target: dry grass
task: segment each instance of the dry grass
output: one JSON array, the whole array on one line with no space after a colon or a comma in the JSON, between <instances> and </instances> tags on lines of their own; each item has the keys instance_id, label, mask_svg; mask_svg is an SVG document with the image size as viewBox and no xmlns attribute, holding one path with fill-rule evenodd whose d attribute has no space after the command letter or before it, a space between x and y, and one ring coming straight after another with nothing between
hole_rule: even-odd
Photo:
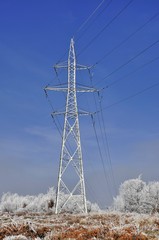
<instances>
[{"instance_id":1,"label":"dry grass","mask_svg":"<svg viewBox=\"0 0 159 240\"><path fill-rule=\"evenodd\" d=\"M134 214L108 213L97 214L83 215L78 215L62 214L58 215L50 214L41 214L19 213L18 215L14 214L4 213L6 214L0 214L0 240L8 236L16 236L21 235L25 236L30 239L34 239L38 238L48 240L63 240L74 239L81 240L90 239L125 240L155 240L159 239L159 216L153 216Z\"/></svg>"}]
</instances>

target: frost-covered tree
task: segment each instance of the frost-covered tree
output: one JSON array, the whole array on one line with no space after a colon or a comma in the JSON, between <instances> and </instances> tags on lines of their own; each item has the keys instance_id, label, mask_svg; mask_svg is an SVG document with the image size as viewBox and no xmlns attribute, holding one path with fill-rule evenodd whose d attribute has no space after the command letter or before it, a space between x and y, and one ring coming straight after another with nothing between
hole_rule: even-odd
<instances>
[{"instance_id":1,"label":"frost-covered tree","mask_svg":"<svg viewBox=\"0 0 159 240\"><path fill-rule=\"evenodd\" d=\"M5 212L21 212L25 211L36 212L46 212L52 210L50 207L50 202L54 203L55 199L55 192L54 188L50 188L48 192L45 194L40 194L36 196L28 196L30 195L24 196L20 196L17 194L6 193L4 194L3 195L0 202L0 211ZM53 205L52 203L52 207L53 209Z\"/></svg>"},{"instance_id":2,"label":"frost-covered tree","mask_svg":"<svg viewBox=\"0 0 159 240\"><path fill-rule=\"evenodd\" d=\"M145 184L141 179L140 177L136 179L127 180L122 184L121 185L119 189L119 194L114 200L114 207L119 210L121 211L138 212L140 207L141 202L141 198L142 190L144 189L145 185Z\"/></svg>"},{"instance_id":3,"label":"frost-covered tree","mask_svg":"<svg viewBox=\"0 0 159 240\"><path fill-rule=\"evenodd\" d=\"M3 212L26 212L24 211L31 212L54 212L55 210L56 193L54 188L50 188L48 192L45 194L41 194L34 196L28 196L30 195L24 196L19 196L18 194L4 193L0 201L0 211ZM73 197L64 208L64 212L75 213L77 213L81 211L81 207L80 209L81 204L77 196ZM91 212L96 212L100 211L100 209L98 205L94 203L93 205L91 202L87 201L88 211ZM66 198L67 200L68 196L67 195L63 193L62 198Z\"/></svg>"},{"instance_id":4,"label":"frost-covered tree","mask_svg":"<svg viewBox=\"0 0 159 240\"><path fill-rule=\"evenodd\" d=\"M146 213L153 213L158 212L159 214L159 182L149 182L145 187L142 192L141 203L141 212Z\"/></svg>"},{"instance_id":5,"label":"frost-covered tree","mask_svg":"<svg viewBox=\"0 0 159 240\"><path fill-rule=\"evenodd\" d=\"M129 212L148 213L152 213L159 212L159 182L150 182L147 184L139 178L135 179L131 179L126 181L122 183L119 189L119 195L115 198L114 199L113 205L116 210Z\"/></svg>"}]
</instances>

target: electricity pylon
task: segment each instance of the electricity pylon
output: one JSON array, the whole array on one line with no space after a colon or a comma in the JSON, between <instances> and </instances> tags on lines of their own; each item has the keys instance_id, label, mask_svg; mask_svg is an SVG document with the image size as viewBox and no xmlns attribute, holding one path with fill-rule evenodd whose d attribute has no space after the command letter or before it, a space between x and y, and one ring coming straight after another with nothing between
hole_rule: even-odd
<instances>
[{"instance_id":1,"label":"electricity pylon","mask_svg":"<svg viewBox=\"0 0 159 240\"><path fill-rule=\"evenodd\" d=\"M83 167L83 163L81 145L80 135L79 120L78 116L83 114L86 115L90 113L83 111L78 111L77 102L77 92L93 92L97 91L93 88L83 87L76 88L76 70L90 69L89 67L77 64L76 63L76 59L74 45L74 41L75 40L71 39L69 52L68 61L67 65L59 64L54 66L55 69L60 68L68 68L68 86L64 87L60 85L59 87L46 87L45 90L62 91L67 93L66 107L65 112L53 112L52 116L59 114L64 114L65 117L62 141L62 145L60 159L57 190L56 197L56 207L55 212L56 214L62 212L64 208L67 209L68 204L75 204L76 209L80 212L87 213L87 209L86 196L84 176ZM73 181L73 187L70 187L70 183L67 178L69 174L69 176L74 176Z\"/></svg>"}]
</instances>

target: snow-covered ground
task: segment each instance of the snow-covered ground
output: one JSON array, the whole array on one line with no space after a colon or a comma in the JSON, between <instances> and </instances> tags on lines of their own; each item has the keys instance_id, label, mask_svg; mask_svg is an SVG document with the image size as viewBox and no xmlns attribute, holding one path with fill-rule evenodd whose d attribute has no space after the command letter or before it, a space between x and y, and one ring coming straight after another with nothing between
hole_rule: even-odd
<instances>
[{"instance_id":1,"label":"snow-covered ground","mask_svg":"<svg viewBox=\"0 0 159 240\"><path fill-rule=\"evenodd\" d=\"M78 239L82 240L87 239L110 239L127 240L131 239L142 240L150 239L155 240L159 239L159 215L157 214L152 216L148 215L134 213L128 214L116 212L91 213L87 215L83 214L62 214L56 215L53 213L29 213L0 213L0 239L11 240L29 240L34 239L38 240L42 239L46 240L69 239Z\"/></svg>"}]
</instances>

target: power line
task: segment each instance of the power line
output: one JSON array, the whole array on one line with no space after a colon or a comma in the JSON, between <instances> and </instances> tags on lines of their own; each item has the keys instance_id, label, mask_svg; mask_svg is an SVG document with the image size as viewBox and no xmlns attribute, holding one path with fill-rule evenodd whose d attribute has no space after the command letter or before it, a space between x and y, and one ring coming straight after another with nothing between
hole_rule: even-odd
<instances>
[{"instance_id":1,"label":"power line","mask_svg":"<svg viewBox=\"0 0 159 240\"><path fill-rule=\"evenodd\" d=\"M94 164L93 166L92 161L90 161L89 166L91 166L91 167L94 172ZM88 70L91 81L92 84L92 75L89 69ZM96 102L96 101L94 93L93 92L93 96L95 100L95 104ZM83 145L83 149L85 149L85 145ZM87 153L86 149L85 151L85 155ZM100 122L99 120L100 128L101 126ZM96 111L97 109L97 104L96 106ZM85 157L88 159L89 159L89 157ZM100 203L102 205L100 201L98 200ZM87 104L89 105L88 101ZM92 86L91 86L92 88L94 87ZM92 191L93 193L93 188ZM90 112L90 111L89 110L89 112ZM102 129L102 128L101 127L101 129ZM101 131L102 133L102 130ZM104 175L105 177L105 174ZM97 177L98 177L98 176L97 175ZM85 176L85 178L86 178L86 177ZM97 180L98 182L98 179ZM107 182L107 181L106 180L106 182ZM86 181L86 183L87 183L87 182Z\"/></svg>"},{"instance_id":2,"label":"power line","mask_svg":"<svg viewBox=\"0 0 159 240\"><path fill-rule=\"evenodd\" d=\"M130 72L122 77L116 80L115 80L109 84L105 85L102 89L103 90L105 90L114 85L120 81L126 78L127 77L131 76L132 75L143 68L149 65L158 60L159 60L159 56L155 57L157 58L152 59L149 61L140 66L134 70ZM99 82L98 81L95 85L94 83L94 87L96 84L97 86ZM81 93L80 96L84 94L82 93Z\"/></svg>"},{"instance_id":3,"label":"power line","mask_svg":"<svg viewBox=\"0 0 159 240\"><path fill-rule=\"evenodd\" d=\"M120 43L113 48L113 49L108 52L100 59L93 65L93 67L103 61L104 58L108 56L117 49L121 46L137 33L143 29L146 25L156 18L159 14L159 12L158 12L155 14L142 25L138 28L125 39ZM137 54L137 55L130 59L128 61L121 65L119 67L109 74L102 79L103 80L109 77L113 74L118 71L122 68L127 65L132 61L141 55L149 49L158 43L159 40L158 40L152 44ZM114 83L118 81L117 79L116 81L115 81L111 84L109 86L114 84ZM106 87L108 87L107 85Z\"/></svg>"},{"instance_id":4,"label":"power line","mask_svg":"<svg viewBox=\"0 0 159 240\"><path fill-rule=\"evenodd\" d=\"M95 9L89 16L80 26L75 32L73 35L75 37L76 34L80 32L83 28L93 16L103 4L105 1L106 0L102 0L100 3ZM61 62L61 61L66 55L69 50L70 49L67 49L62 56L58 59L57 64L60 62Z\"/></svg>"},{"instance_id":5,"label":"power line","mask_svg":"<svg viewBox=\"0 0 159 240\"><path fill-rule=\"evenodd\" d=\"M94 65L94 66L100 63L101 62L108 56L116 50L125 43L137 33L140 31L147 25L156 18L159 14L159 12L158 12L155 14L143 24L139 27L127 37L113 48L105 54L104 55L104 56L99 59Z\"/></svg>"},{"instance_id":6,"label":"power line","mask_svg":"<svg viewBox=\"0 0 159 240\"><path fill-rule=\"evenodd\" d=\"M68 53L69 49L67 49L64 53L58 60L56 63L57 64L59 64L66 55Z\"/></svg>"},{"instance_id":7,"label":"power line","mask_svg":"<svg viewBox=\"0 0 159 240\"><path fill-rule=\"evenodd\" d=\"M108 189L111 196L113 199L113 196L111 190L109 186L109 183L107 175L105 166L103 157L99 141L95 125L95 121L93 115L91 115L92 123L92 124L94 131L95 136L98 148L99 154L102 164L104 172L105 179L107 183Z\"/></svg>"},{"instance_id":8,"label":"power line","mask_svg":"<svg viewBox=\"0 0 159 240\"><path fill-rule=\"evenodd\" d=\"M56 127L59 133L59 134L61 137L62 139L62 133L61 132L62 128L60 123L57 117L57 121L56 123L55 117L53 117L52 113L51 116ZM53 112L55 111L55 110L50 99L49 98L49 97L45 89L44 90L46 97L47 100ZM58 125L57 123L58 121Z\"/></svg>"},{"instance_id":9,"label":"power line","mask_svg":"<svg viewBox=\"0 0 159 240\"><path fill-rule=\"evenodd\" d=\"M135 97L149 90L150 90L155 87L159 86L159 82L158 82L154 84L153 84L148 87L141 90L129 96L122 99L107 106L103 107L103 110L105 110L119 104ZM96 112L96 113L100 112L100 110Z\"/></svg>"},{"instance_id":10,"label":"power line","mask_svg":"<svg viewBox=\"0 0 159 240\"><path fill-rule=\"evenodd\" d=\"M105 145L107 149L107 153L110 167L111 172L114 186L116 193L117 191L117 190L115 178L113 169L112 164L112 160L110 152L109 144L108 139L106 128L104 118L102 107L102 102L100 98L99 103L101 116L103 128L104 133Z\"/></svg>"},{"instance_id":11,"label":"power line","mask_svg":"<svg viewBox=\"0 0 159 240\"><path fill-rule=\"evenodd\" d=\"M96 112L98 116L99 111L102 115L103 130L104 129L105 129L105 122L104 124L103 114L103 110L107 110L106 109L121 103L137 96L155 87L159 85L159 81L158 83L152 85L146 88L131 95L116 102L110 105L103 108L102 107L100 104L100 110ZM159 57L157 57L144 64L138 68L134 71L132 72L125 76L131 75L133 73L146 66L149 64L150 64L159 59ZM105 169L103 157L101 156L102 154L100 148L99 141L97 136L96 129L94 129L97 143L98 145L100 156L100 157L102 161L103 168ZM108 143L107 135L106 135L105 136L106 142L109 156L110 166L112 169L111 157L110 155L110 151ZM113 177L113 180L115 184L115 178ZM108 87L113 84L111 84L106 87ZM106 170L104 170L104 171L106 175ZM113 174L113 169L112 172L113 176L115 174ZM105 135L106 134L106 130L105 131ZM115 185L116 187L116 184Z\"/></svg>"},{"instance_id":12,"label":"power line","mask_svg":"<svg viewBox=\"0 0 159 240\"><path fill-rule=\"evenodd\" d=\"M155 58L150 60L150 61L147 62L140 66L134 70L130 72L122 77L116 80L115 80L109 84L105 87L103 89L110 87L114 85L120 81L126 78L127 77L131 76L132 75L140 70L145 67L158 60L159 60L159 56Z\"/></svg>"},{"instance_id":13,"label":"power line","mask_svg":"<svg viewBox=\"0 0 159 240\"><path fill-rule=\"evenodd\" d=\"M106 133L105 125L104 122L104 118L102 113L101 111L102 119L102 125L101 124L100 118L98 114L97 113L97 117L99 124L99 126L103 142L104 147L105 146L104 148L105 156L108 157L109 162L108 160L108 162L110 166L110 172L111 174L109 175L112 175L113 183L116 190L116 187L114 175L113 171L111 158L110 153L109 147L108 140ZM90 70L88 70L89 72L91 83L91 87L93 87L92 77L92 73L91 75ZM96 112L97 110L97 103L94 93L93 96L95 104ZM105 165L104 162L104 160L102 164ZM101 98L99 102L100 102L101 105ZM98 93L98 98L99 96L99 91ZM100 156L102 154L101 152ZM107 152L106 150L107 147ZM111 177L110 180L111 182ZM103 125L103 128L102 126ZM105 170L104 171L105 173Z\"/></svg>"},{"instance_id":14,"label":"power line","mask_svg":"<svg viewBox=\"0 0 159 240\"><path fill-rule=\"evenodd\" d=\"M77 54L77 56L81 55L97 38L105 31L105 29L111 25L111 23L115 21L127 8L134 0L130 0L115 16L102 28L100 32L97 33L99 34L96 34L86 46Z\"/></svg>"},{"instance_id":15,"label":"power line","mask_svg":"<svg viewBox=\"0 0 159 240\"><path fill-rule=\"evenodd\" d=\"M99 112L102 114L103 114L103 110L107 110L106 109L121 103L137 96L159 85L159 83L155 83L157 84L154 84L146 88L145 88L142 90L131 95L116 102L110 105L103 108L102 107L101 105L99 111L95 112L97 113L97 116ZM159 56L149 61L136 69L125 76L128 76L136 72L146 66L150 64L159 59ZM106 143L107 141L106 145L108 145L108 152L109 156L110 166L112 169L111 157L108 143L107 134L106 136L105 134ZM109 85L106 86L106 88L110 87L111 86L121 79L119 79L115 81ZM104 118L102 121L103 125L103 129L105 129L104 122ZM114 183L115 183L115 179L113 176L113 179ZM99 140L97 140L99 146ZM112 175L114 175L113 172L112 170ZM101 157L102 161L104 160ZM101 163L104 164L104 163L105 162ZM116 185L116 184L113 185L117 186ZM106 130L105 133L106 134ZM100 154L101 156L101 153Z\"/></svg>"},{"instance_id":16,"label":"power line","mask_svg":"<svg viewBox=\"0 0 159 240\"><path fill-rule=\"evenodd\" d=\"M91 25L92 27L92 25L101 14L109 7L112 1L113 0L110 0L102 10L103 11L100 11L98 15L96 17L87 27L86 29L85 27L85 29L81 35L82 36L79 36L76 40L77 43L84 35L90 27Z\"/></svg>"},{"instance_id":17,"label":"power line","mask_svg":"<svg viewBox=\"0 0 159 240\"><path fill-rule=\"evenodd\" d=\"M106 0L102 0L98 6L96 8L89 16L81 25L77 30L73 36L74 36L80 31L82 30L80 29L84 29L83 28L87 23L93 16L102 5L105 1Z\"/></svg>"},{"instance_id":18,"label":"power line","mask_svg":"<svg viewBox=\"0 0 159 240\"><path fill-rule=\"evenodd\" d=\"M98 203L96 204L100 203L100 205L102 205L100 201L98 200L94 191L90 184L89 184L87 179L85 175L85 182L90 195L91 195L92 199L93 197L94 202Z\"/></svg>"},{"instance_id":19,"label":"power line","mask_svg":"<svg viewBox=\"0 0 159 240\"><path fill-rule=\"evenodd\" d=\"M59 134L62 140L63 137L62 132L63 130L59 120L57 116L55 117L52 113L51 115L52 119L54 124L55 124L55 128L56 127ZM51 101L48 94L47 93L45 89L44 90L46 97L47 100L53 112L55 112L55 110ZM67 146L68 149L71 149L71 147L69 143Z\"/></svg>"},{"instance_id":20,"label":"power line","mask_svg":"<svg viewBox=\"0 0 159 240\"><path fill-rule=\"evenodd\" d=\"M158 43L159 43L159 38L158 40L154 42L147 47L145 48L133 57L131 58L127 61L118 67L113 71L107 75L95 84L96 85L102 81L108 78L112 75L117 72L124 67L137 58L147 51Z\"/></svg>"}]
</instances>

